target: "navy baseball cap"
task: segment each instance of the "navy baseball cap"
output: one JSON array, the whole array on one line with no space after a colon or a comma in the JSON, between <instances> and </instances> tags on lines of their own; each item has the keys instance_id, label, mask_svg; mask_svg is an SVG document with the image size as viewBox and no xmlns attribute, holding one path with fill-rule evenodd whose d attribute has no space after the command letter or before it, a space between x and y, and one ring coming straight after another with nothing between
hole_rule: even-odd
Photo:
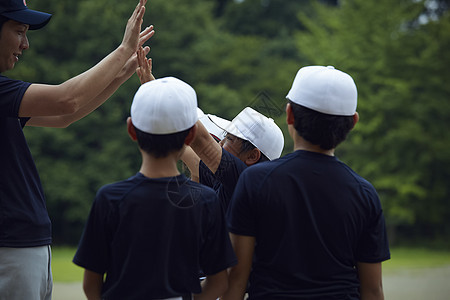
<instances>
[{"instance_id":1,"label":"navy baseball cap","mask_svg":"<svg viewBox=\"0 0 450 300\"><path fill-rule=\"evenodd\" d=\"M32 30L40 29L48 23L52 15L47 13L32 10L27 8L26 0L0 0L0 15L9 19L25 24L29 25L29 29Z\"/></svg>"}]
</instances>

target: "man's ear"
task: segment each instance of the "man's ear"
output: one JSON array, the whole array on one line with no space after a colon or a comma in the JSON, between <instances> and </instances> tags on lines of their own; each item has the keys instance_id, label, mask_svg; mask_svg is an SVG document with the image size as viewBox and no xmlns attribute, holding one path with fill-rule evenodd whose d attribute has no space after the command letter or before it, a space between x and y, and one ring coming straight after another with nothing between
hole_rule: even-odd
<instances>
[{"instance_id":1,"label":"man's ear","mask_svg":"<svg viewBox=\"0 0 450 300\"><path fill-rule=\"evenodd\" d=\"M259 149L255 147L256 148L254 148L246 153L244 163L248 166L250 166L257 163L262 155Z\"/></svg>"},{"instance_id":2,"label":"man's ear","mask_svg":"<svg viewBox=\"0 0 450 300\"><path fill-rule=\"evenodd\" d=\"M189 146L194 139L197 132L197 122L190 130L187 136L186 137L184 143Z\"/></svg>"},{"instance_id":3,"label":"man's ear","mask_svg":"<svg viewBox=\"0 0 450 300\"><path fill-rule=\"evenodd\" d=\"M137 141L137 138L135 128L133 124L132 123L131 117L128 117L127 120L127 128L128 134L133 141Z\"/></svg>"},{"instance_id":4,"label":"man's ear","mask_svg":"<svg viewBox=\"0 0 450 300\"><path fill-rule=\"evenodd\" d=\"M286 106L286 121L288 125L294 125L294 115L292 109L292 107L289 102Z\"/></svg>"}]
</instances>

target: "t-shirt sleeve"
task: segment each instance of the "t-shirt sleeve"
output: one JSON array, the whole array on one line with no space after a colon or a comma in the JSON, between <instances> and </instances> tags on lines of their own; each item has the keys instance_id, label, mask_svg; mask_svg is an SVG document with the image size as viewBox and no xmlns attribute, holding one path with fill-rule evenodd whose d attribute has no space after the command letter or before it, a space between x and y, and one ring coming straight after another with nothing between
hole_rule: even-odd
<instances>
[{"instance_id":1,"label":"t-shirt sleeve","mask_svg":"<svg viewBox=\"0 0 450 300\"><path fill-rule=\"evenodd\" d=\"M235 265L237 263L237 259L234 253L229 236L224 215L217 197L213 192L210 197L214 197L214 200L208 202L208 212L205 219L207 223L206 228L207 228L205 242L200 252L200 264L203 272L208 275L212 275L224 270Z\"/></svg>"},{"instance_id":2,"label":"t-shirt sleeve","mask_svg":"<svg viewBox=\"0 0 450 300\"><path fill-rule=\"evenodd\" d=\"M28 88L32 83L25 82L18 80L13 80L1 75L0 76L0 117L18 117L19 110L22 99L24 94Z\"/></svg>"},{"instance_id":3,"label":"t-shirt sleeve","mask_svg":"<svg viewBox=\"0 0 450 300\"><path fill-rule=\"evenodd\" d=\"M230 201L234 192L239 178L243 171L247 169L247 165L238 158L230 153L223 149L221 161L215 174L216 179L221 183L222 187L221 193L219 196L221 199L223 207L227 209Z\"/></svg>"},{"instance_id":4,"label":"t-shirt sleeve","mask_svg":"<svg viewBox=\"0 0 450 300\"><path fill-rule=\"evenodd\" d=\"M390 259L390 255L389 246L384 216L378 196L374 188L370 186L365 188L366 201L371 204L371 210L365 227L362 232L356 252L356 258L358 262L374 263L384 261Z\"/></svg>"},{"instance_id":5,"label":"t-shirt sleeve","mask_svg":"<svg viewBox=\"0 0 450 300\"><path fill-rule=\"evenodd\" d=\"M103 275L106 272L109 260L110 254L108 238L111 235L108 228L108 220L113 213L112 206L108 204L103 194L100 189L93 204L76 253L73 260L76 265Z\"/></svg>"},{"instance_id":6,"label":"t-shirt sleeve","mask_svg":"<svg viewBox=\"0 0 450 300\"><path fill-rule=\"evenodd\" d=\"M221 161L215 173L216 178L224 185L232 187L233 191L241 174L248 166L238 158L233 155L224 149L222 149L222 154Z\"/></svg>"},{"instance_id":7,"label":"t-shirt sleeve","mask_svg":"<svg viewBox=\"0 0 450 300\"><path fill-rule=\"evenodd\" d=\"M212 172L206 165L203 161L200 161L199 166L199 181L200 183L209 187L214 188L216 183L217 183L217 180Z\"/></svg>"},{"instance_id":8,"label":"t-shirt sleeve","mask_svg":"<svg viewBox=\"0 0 450 300\"><path fill-rule=\"evenodd\" d=\"M256 184L252 185L248 170L241 174L237 184L227 212L227 220L228 230L232 233L240 235L252 236L256 236L256 226L255 228L256 221L255 208L252 203L252 200L255 199L255 193L252 189Z\"/></svg>"}]
</instances>

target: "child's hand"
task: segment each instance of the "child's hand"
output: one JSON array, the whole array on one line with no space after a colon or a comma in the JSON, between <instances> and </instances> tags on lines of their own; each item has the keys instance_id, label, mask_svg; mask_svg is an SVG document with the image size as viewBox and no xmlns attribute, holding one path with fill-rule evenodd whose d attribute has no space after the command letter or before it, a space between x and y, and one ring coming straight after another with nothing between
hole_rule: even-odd
<instances>
[{"instance_id":1,"label":"child's hand","mask_svg":"<svg viewBox=\"0 0 450 300\"><path fill-rule=\"evenodd\" d=\"M141 47L140 47L137 52L137 56L138 62L139 67L135 70L140 80L141 84L143 84L147 82L155 79L155 78L152 73L152 60L151 58L147 59L143 48Z\"/></svg>"}]
</instances>

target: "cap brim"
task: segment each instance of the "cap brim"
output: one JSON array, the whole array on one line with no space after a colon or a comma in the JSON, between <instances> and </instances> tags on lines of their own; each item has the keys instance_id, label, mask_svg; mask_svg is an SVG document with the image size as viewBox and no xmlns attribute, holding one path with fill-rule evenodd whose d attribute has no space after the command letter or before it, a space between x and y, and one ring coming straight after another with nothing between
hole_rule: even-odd
<instances>
[{"instance_id":1,"label":"cap brim","mask_svg":"<svg viewBox=\"0 0 450 300\"><path fill-rule=\"evenodd\" d=\"M227 133L229 133L244 140L245 140L249 141L247 137L245 137L242 133L235 125L232 121L229 121L216 116L210 116L211 121L217 126L222 129Z\"/></svg>"},{"instance_id":2,"label":"cap brim","mask_svg":"<svg viewBox=\"0 0 450 300\"><path fill-rule=\"evenodd\" d=\"M221 141L225 136L225 132L222 126L226 125L227 124L231 122L229 121L221 118L214 115L212 115L208 114L199 119L205 127L207 130L216 141ZM217 125L219 124L223 125L221 126Z\"/></svg>"},{"instance_id":3,"label":"cap brim","mask_svg":"<svg viewBox=\"0 0 450 300\"><path fill-rule=\"evenodd\" d=\"M45 26L51 19L52 15L47 13L36 11L29 9L25 9L21 10L2 13L2 15L12 20L25 24L29 25L29 30L36 30L41 28Z\"/></svg>"},{"instance_id":4,"label":"cap brim","mask_svg":"<svg viewBox=\"0 0 450 300\"><path fill-rule=\"evenodd\" d=\"M207 116L211 121L213 123L218 127L223 130L226 131L226 129L231 123L231 121L224 119L215 115L208 114Z\"/></svg>"}]
</instances>

